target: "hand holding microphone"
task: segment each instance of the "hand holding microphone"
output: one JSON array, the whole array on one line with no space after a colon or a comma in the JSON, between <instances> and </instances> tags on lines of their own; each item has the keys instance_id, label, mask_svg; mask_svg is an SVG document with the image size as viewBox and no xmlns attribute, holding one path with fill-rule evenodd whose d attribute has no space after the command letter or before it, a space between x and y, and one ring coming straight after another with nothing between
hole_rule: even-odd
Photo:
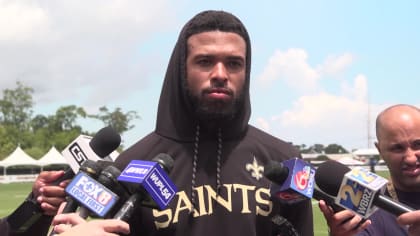
<instances>
[{"instance_id":1,"label":"hand holding microphone","mask_svg":"<svg viewBox=\"0 0 420 236\"><path fill-rule=\"evenodd\" d=\"M404 212L412 212L411 208L400 203L394 201L383 194L383 190L386 180L364 169L356 168L352 170L346 166L336 161L326 161L318 167L315 177L317 185L327 193L337 197L335 203L349 210L345 210L337 213L334 212L320 201L320 208L326 219L331 231L331 235L354 235L368 227L372 222L364 219L369 215L376 211L378 207L397 216Z\"/></svg>"},{"instance_id":2,"label":"hand holding microphone","mask_svg":"<svg viewBox=\"0 0 420 236\"><path fill-rule=\"evenodd\" d=\"M119 135L110 127L106 127L102 129L92 138L88 136L81 135L72 142L62 153L72 168L68 170L60 177L56 176L63 174L59 172L42 172L38 178L42 178L42 183L34 185L33 194L8 217L8 222L12 231L17 233L26 231L34 224L39 221L40 217L45 214L51 215L55 213L59 204L64 200L64 188L67 183L62 182L69 179L77 173L81 164L87 159L92 159L97 160L109 154L119 146L121 139ZM38 203L37 200L41 202L41 207Z\"/></svg>"},{"instance_id":3,"label":"hand holding microphone","mask_svg":"<svg viewBox=\"0 0 420 236\"><path fill-rule=\"evenodd\" d=\"M412 208L401 203L395 201L383 194L386 186L387 180L362 168L357 168L351 169L341 163L334 161L326 161L319 166L315 175L315 179L317 184L322 190L331 195L336 196L336 203L345 208L351 210L364 217L366 217L373 213L376 209L378 207L399 217L400 214L413 211Z\"/></svg>"}]
</instances>

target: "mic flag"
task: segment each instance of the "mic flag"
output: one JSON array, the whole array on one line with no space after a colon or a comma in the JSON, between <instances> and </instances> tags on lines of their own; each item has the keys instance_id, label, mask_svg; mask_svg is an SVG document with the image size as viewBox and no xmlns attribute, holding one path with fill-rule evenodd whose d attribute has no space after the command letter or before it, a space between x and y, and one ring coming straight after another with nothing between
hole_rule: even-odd
<instances>
[{"instance_id":1,"label":"mic flag","mask_svg":"<svg viewBox=\"0 0 420 236\"><path fill-rule=\"evenodd\" d=\"M336 196L336 203L355 212L360 215L369 215L376 209L371 205L378 207L395 215L398 216L404 213L413 211L412 208L402 203L394 201L394 200L383 194L386 182L383 178L362 168L353 170L338 162L330 160L323 163L317 169L315 177L317 185L328 194ZM350 179L348 181L342 179Z\"/></svg>"},{"instance_id":2,"label":"mic flag","mask_svg":"<svg viewBox=\"0 0 420 236\"><path fill-rule=\"evenodd\" d=\"M108 211L112 208L119 198L116 194L83 172L79 172L65 189L66 193L75 199L85 207L100 217L104 217Z\"/></svg>"},{"instance_id":3,"label":"mic flag","mask_svg":"<svg viewBox=\"0 0 420 236\"><path fill-rule=\"evenodd\" d=\"M276 197L276 199L289 204L298 202L304 200L311 199L313 194L315 169L309 164L298 158L294 158L281 162L288 170L288 174L286 180L280 185L273 183L270 189L271 195Z\"/></svg>"},{"instance_id":4,"label":"mic flag","mask_svg":"<svg viewBox=\"0 0 420 236\"><path fill-rule=\"evenodd\" d=\"M376 194L382 194L385 192L387 181L386 179L380 176L366 170L360 167L355 167L344 175L338 194L336 198L336 203L343 207L348 209L358 214L362 217L365 218L371 215L375 211L378 209L373 204Z\"/></svg>"},{"instance_id":5,"label":"mic flag","mask_svg":"<svg viewBox=\"0 0 420 236\"><path fill-rule=\"evenodd\" d=\"M157 162L151 161L136 160L132 160L123 171L119 177L118 176L118 181L128 182L140 184L147 192L157 204L160 209L162 210L166 208L177 192L177 188L166 173Z\"/></svg>"},{"instance_id":6,"label":"mic flag","mask_svg":"<svg viewBox=\"0 0 420 236\"><path fill-rule=\"evenodd\" d=\"M93 137L85 135L80 135L74 140L62 151L62 155L63 155L73 171L73 173L78 173L80 167L83 162L88 159L95 161L102 160L112 160L108 155L112 153L120 145L121 139L120 135L112 128L109 126L107 126L98 131L98 133Z\"/></svg>"}]
</instances>

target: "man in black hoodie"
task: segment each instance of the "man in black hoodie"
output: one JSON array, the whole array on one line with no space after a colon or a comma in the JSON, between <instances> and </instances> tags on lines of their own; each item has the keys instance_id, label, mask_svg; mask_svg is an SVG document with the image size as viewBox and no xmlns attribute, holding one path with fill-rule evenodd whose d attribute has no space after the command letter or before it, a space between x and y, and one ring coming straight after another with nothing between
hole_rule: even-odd
<instances>
[{"instance_id":1,"label":"man in black hoodie","mask_svg":"<svg viewBox=\"0 0 420 236\"><path fill-rule=\"evenodd\" d=\"M161 211L143 207L139 208L130 221L130 235L195 235L206 236L222 235L261 236L272 235L273 229L272 216L278 214L287 219L300 235L313 235L312 210L310 200L291 205L281 205L270 199L270 181L263 177L263 168L270 160L283 161L287 159L300 156L298 151L286 142L276 138L248 124L251 112L249 89L250 84L251 48L249 36L246 29L239 19L230 13L219 11L204 11L193 17L182 29L169 62L160 98L155 130L121 154L115 164L123 170L132 159L150 160L160 153L168 153L174 160L174 167L169 175L179 190L167 209Z\"/></svg>"}]
</instances>

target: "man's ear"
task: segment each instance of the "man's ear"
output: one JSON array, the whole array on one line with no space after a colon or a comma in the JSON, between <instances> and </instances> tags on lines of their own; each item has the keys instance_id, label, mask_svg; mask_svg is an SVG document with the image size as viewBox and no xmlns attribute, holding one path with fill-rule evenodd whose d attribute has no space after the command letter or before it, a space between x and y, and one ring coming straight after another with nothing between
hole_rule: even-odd
<instances>
[{"instance_id":1,"label":"man's ear","mask_svg":"<svg viewBox=\"0 0 420 236\"><path fill-rule=\"evenodd\" d=\"M378 142L374 142L376 149L377 147L378 152L380 152L379 143Z\"/></svg>"}]
</instances>

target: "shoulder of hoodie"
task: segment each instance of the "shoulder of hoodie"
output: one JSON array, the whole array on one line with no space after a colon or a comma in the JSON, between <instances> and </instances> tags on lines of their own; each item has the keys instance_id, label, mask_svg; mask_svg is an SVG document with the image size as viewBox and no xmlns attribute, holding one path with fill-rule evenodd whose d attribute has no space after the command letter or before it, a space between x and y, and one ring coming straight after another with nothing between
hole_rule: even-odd
<instances>
[{"instance_id":1,"label":"shoulder of hoodie","mask_svg":"<svg viewBox=\"0 0 420 236\"><path fill-rule=\"evenodd\" d=\"M279 152L283 153L285 156L302 158L301 157L299 150L293 146L291 142L286 141L276 137L266 132L251 125L249 125L248 132L248 136L253 140L262 144L272 152L274 153Z\"/></svg>"},{"instance_id":2,"label":"shoulder of hoodie","mask_svg":"<svg viewBox=\"0 0 420 236\"><path fill-rule=\"evenodd\" d=\"M134 144L122 152L121 152L115 161L115 166L120 169L125 167L131 160L147 160L151 155L150 154L151 149L152 149L159 140L155 132L152 132L142 138Z\"/></svg>"}]
</instances>

